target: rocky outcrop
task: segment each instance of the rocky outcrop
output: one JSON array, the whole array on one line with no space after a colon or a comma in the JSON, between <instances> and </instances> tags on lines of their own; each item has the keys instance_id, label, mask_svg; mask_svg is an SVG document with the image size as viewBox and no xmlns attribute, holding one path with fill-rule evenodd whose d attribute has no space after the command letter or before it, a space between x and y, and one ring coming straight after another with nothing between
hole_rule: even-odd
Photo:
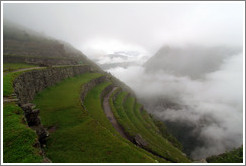
<instances>
[{"instance_id":1,"label":"rocky outcrop","mask_svg":"<svg viewBox=\"0 0 246 166\"><path fill-rule=\"evenodd\" d=\"M37 109L35 109L35 105L31 103L26 103L28 104L20 104L20 106L23 110L24 111L24 115L25 119L28 124L28 126L35 130L38 137L39 142L41 145L45 144L45 140L48 135L49 135L48 133L42 125L39 116L38 118L39 110Z\"/></svg>"},{"instance_id":2,"label":"rocky outcrop","mask_svg":"<svg viewBox=\"0 0 246 166\"><path fill-rule=\"evenodd\" d=\"M142 137L140 134L136 134L136 136L134 138L134 143L139 146L143 148L146 148L148 144Z\"/></svg>"},{"instance_id":3,"label":"rocky outcrop","mask_svg":"<svg viewBox=\"0 0 246 166\"><path fill-rule=\"evenodd\" d=\"M29 126L36 126L40 125L40 119L38 117L39 111L38 109L34 109L35 107L35 105L31 103L27 103L27 104L20 105L21 108L23 109L25 118L27 123L28 123Z\"/></svg>"},{"instance_id":4,"label":"rocky outcrop","mask_svg":"<svg viewBox=\"0 0 246 166\"><path fill-rule=\"evenodd\" d=\"M16 95L19 100L20 104L25 104L31 102L34 98L34 97L37 93L50 86L54 85L59 82L67 78L82 74L87 72L91 72L93 70L89 67L91 66L84 65L82 66L73 66L59 67L55 67L39 70L34 70L26 72L22 74L14 80L13 84L14 90Z\"/></svg>"}]
</instances>

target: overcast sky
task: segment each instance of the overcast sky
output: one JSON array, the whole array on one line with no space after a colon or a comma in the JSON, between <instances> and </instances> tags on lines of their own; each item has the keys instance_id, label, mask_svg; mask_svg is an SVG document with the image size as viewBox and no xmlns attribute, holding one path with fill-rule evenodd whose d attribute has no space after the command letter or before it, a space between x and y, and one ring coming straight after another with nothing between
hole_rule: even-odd
<instances>
[{"instance_id":1,"label":"overcast sky","mask_svg":"<svg viewBox=\"0 0 246 166\"><path fill-rule=\"evenodd\" d=\"M212 45L241 45L243 40L244 10L244 6L243 2L192 2L190 3L177 2L173 3L81 3L51 3L45 4L35 3L9 4L5 3L3 6L3 17L7 19L54 37L69 42L79 49L90 56L94 51L101 53L111 53L115 51L128 50L138 51L144 54L152 55L162 46L166 44L173 45L195 44Z\"/></svg>"}]
</instances>

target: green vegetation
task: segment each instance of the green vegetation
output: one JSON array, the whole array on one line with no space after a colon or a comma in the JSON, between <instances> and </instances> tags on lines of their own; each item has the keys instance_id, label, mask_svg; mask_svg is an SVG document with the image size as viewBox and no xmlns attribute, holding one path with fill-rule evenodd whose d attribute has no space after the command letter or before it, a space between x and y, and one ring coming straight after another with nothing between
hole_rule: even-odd
<instances>
[{"instance_id":1,"label":"green vegetation","mask_svg":"<svg viewBox=\"0 0 246 166\"><path fill-rule=\"evenodd\" d=\"M42 157L39 153L39 149L34 147L34 145L38 142L37 138L36 133L25 124L23 118L23 113L20 107L17 106L13 103L3 104L3 158L3 162L6 163L27 163L42 162Z\"/></svg>"},{"instance_id":2,"label":"green vegetation","mask_svg":"<svg viewBox=\"0 0 246 166\"><path fill-rule=\"evenodd\" d=\"M151 154L142 152L144 150L140 150L134 145L130 145L119 136L116 131L112 132L113 128L109 127L110 123L106 121L106 117L101 108L100 98L100 94L103 89L111 83L106 82L95 87L87 95L85 103L90 103L86 106L89 111L88 113L81 107L80 96L81 86L90 80L102 76L98 73L88 73L80 76L67 79L63 81L55 86L46 89L37 95L34 102L40 110L40 115L43 125L49 129L50 135L47 141L47 146L45 149L48 159L49 158L54 162L112 162L156 162L156 161Z\"/></svg>"},{"instance_id":3,"label":"green vegetation","mask_svg":"<svg viewBox=\"0 0 246 166\"><path fill-rule=\"evenodd\" d=\"M14 91L13 87L13 83L14 79L22 73L24 72L10 72L12 73L7 73L7 74L3 76L3 96L7 96L11 95Z\"/></svg>"},{"instance_id":4,"label":"green vegetation","mask_svg":"<svg viewBox=\"0 0 246 166\"><path fill-rule=\"evenodd\" d=\"M23 63L4 63L3 66L3 71L6 72L12 71L20 69L27 68L38 67L36 65Z\"/></svg>"},{"instance_id":5,"label":"green vegetation","mask_svg":"<svg viewBox=\"0 0 246 166\"><path fill-rule=\"evenodd\" d=\"M154 123L158 128L162 136L167 139L171 144L172 142L172 145L176 147L182 151L183 149L183 147L181 143L179 142L178 141L176 138L169 133L165 125L162 121L152 118ZM144 111L147 113L145 110Z\"/></svg>"},{"instance_id":6,"label":"green vegetation","mask_svg":"<svg viewBox=\"0 0 246 166\"><path fill-rule=\"evenodd\" d=\"M118 95L114 104L111 97L109 101L113 111L119 122L126 129L128 134L133 137L139 134L148 142L148 151L143 149L124 138L117 132L105 115L102 106L101 94L104 89L113 83L128 92L133 93L129 87L111 75L104 72L93 62L88 59L80 52L67 43L50 38L22 27L4 24L3 39L4 44L3 53L3 58L5 62L11 62L4 65L3 90L3 95L9 97L14 93L13 82L16 77L30 69L19 71L14 70L36 67L25 63L30 62L46 66L58 64L82 64L89 65L93 70L101 73L87 73L71 78L62 81L54 86L47 88L36 95L33 102L40 110L40 116L42 124L48 129L50 135L47 139L47 143L44 149L46 155L53 163L96 163L100 162L139 163L170 162L190 162L185 156L182 156L180 151L172 146L167 140L163 138L158 128L146 112L140 111L141 105L135 102L134 97L127 97L125 102L122 101L126 97L127 93L123 92ZM4 162L43 162L44 160L38 145L37 134L31 129L27 125L23 119L23 113L20 108L13 103L4 104L3 114L4 116L4 134L3 139L4 151ZM80 96L84 84L103 75L102 73L106 74L110 80L97 85L90 90L85 98L83 105L86 109L82 108ZM157 157L162 155L167 159ZM46 70L44 69L34 69L37 70Z\"/></svg>"},{"instance_id":7,"label":"green vegetation","mask_svg":"<svg viewBox=\"0 0 246 166\"><path fill-rule=\"evenodd\" d=\"M233 150L219 155L213 156L206 158L207 162L210 163L243 163L243 146L240 147L236 149L233 149Z\"/></svg>"},{"instance_id":8,"label":"green vegetation","mask_svg":"<svg viewBox=\"0 0 246 166\"><path fill-rule=\"evenodd\" d=\"M92 65L96 65L91 61L81 52L68 43L51 38L46 36L42 34L21 26L7 21L3 22L3 43L4 41L3 50L3 59L7 61L4 62L11 62L16 63L14 62L24 63L28 61L33 63L50 64L49 60L52 61L52 64L76 64L88 63Z\"/></svg>"},{"instance_id":9,"label":"green vegetation","mask_svg":"<svg viewBox=\"0 0 246 166\"><path fill-rule=\"evenodd\" d=\"M147 144L144 148L147 150L164 157L166 159L172 162L190 162L182 153L181 151L171 145L171 143L166 140L161 134L159 130L154 124L154 123L148 115L148 118L146 113L144 116L141 116L140 111L141 106L139 104L135 103L135 99L133 97L129 96L128 96L126 92L120 92L116 97L115 101L112 106L113 106L112 110L116 118L119 123L124 129L125 131L130 137L135 138L135 136L140 134L142 136L143 140L147 142Z\"/></svg>"},{"instance_id":10,"label":"green vegetation","mask_svg":"<svg viewBox=\"0 0 246 166\"><path fill-rule=\"evenodd\" d=\"M86 108L91 116L98 121L108 129L112 131L113 129L114 131L113 127L109 121L106 117L102 108L101 100L100 99L100 95L104 88L105 88L111 84L110 82L105 82L98 85L91 90L89 92L86 97L84 101ZM94 104L91 104L92 103Z\"/></svg>"},{"instance_id":11,"label":"green vegetation","mask_svg":"<svg viewBox=\"0 0 246 166\"><path fill-rule=\"evenodd\" d=\"M9 96L14 93L13 84L14 79L20 75L21 74L28 71L33 70L43 70L41 69L32 69L23 71L12 72L6 73L3 77L3 96ZM70 66L59 66L59 68L67 68Z\"/></svg>"},{"instance_id":12,"label":"green vegetation","mask_svg":"<svg viewBox=\"0 0 246 166\"><path fill-rule=\"evenodd\" d=\"M122 118L120 118L119 114L117 113L119 113L114 106L113 99L112 101L112 96L113 96L120 90L119 88L115 91L114 91L109 99L109 103L112 111L118 122L121 126L127 126L127 128L129 124L130 126L131 124L124 123ZM151 154L148 155L150 155L155 159L159 161L160 162L170 162L166 160L155 155ZM139 148L145 153L147 154L150 152L146 152L148 151L141 149L143 148ZM124 93L122 97L127 94L128 93ZM124 115L123 113L120 115ZM128 134L130 134L129 132Z\"/></svg>"}]
</instances>

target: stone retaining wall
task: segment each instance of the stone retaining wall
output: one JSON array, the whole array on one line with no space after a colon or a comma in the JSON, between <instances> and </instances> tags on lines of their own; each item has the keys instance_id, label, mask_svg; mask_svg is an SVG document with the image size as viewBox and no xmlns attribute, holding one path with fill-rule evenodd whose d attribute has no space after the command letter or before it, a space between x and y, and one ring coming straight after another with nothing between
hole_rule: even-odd
<instances>
[{"instance_id":1,"label":"stone retaining wall","mask_svg":"<svg viewBox=\"0 0 246 166\"><path fill-rule=\"evenodd\" d=\"M102 105L103 103L104 98L109 92L110 94L110 91L116 86L113 84L111 84L105 88L101 93L100 95L101 103Z\"/></svg>"},{"instance_id":2,"label":"stone retaining wall","mask_svg":"<svg viewBox=\"0 0 246 166\"><path fill-rule=\"evenodd\" d=\"M90 67L91 66L84 65L82 66L76 66L56 67L39 70L34 70L26 72L22 74L15 79L13 83L14 90L16 95L19 100L20 104L23 104L31 102L34 98L35 95L44 89L57 83L67 78L76 76L87 72L91 72L92 71Z\"/></svg>"},{"instance_id":3,"label":"stone retaining wall","mask_svg":"<svg viewBox=\"0 0 246 166\"><path fill-rule=\"evenodd\" d=\"M120 88L118 89L117 90L115 94L114 92L114 95L112 97L112 101L115 102L116 98L121 91L122 93L122 89Z\"/></svg>"},{"instance_id":4,"label":"stone retaining wall","mask_svg":"<svg viewBox=\"0 0 246 166\"><path fill-rule=\"evenodd\" d=\"M83 85L83 88L80 96L81 98L82 104L87 94L92 88L101 83L107 80L106 76L102 76L100 77L99 77L90 81L87 83Z\"/></svg>"},{"instance_id":5,"label":"stone retaining wall","mask_svg":"<svg viewBox=\"0 0 246 166\"><path fill-rule=\"evenodd\" d=\"M26 72L25 72L16 78L13 83L14 90L16 95L19 100L19 106L23 109L26 122L27 122L28 126L35 130L41 147L45 144L46 144L46 138L49 134L47 130L44 128L38 115L39 115L39 110L35 109L35 105L34 105L30 102L34 99L35 95L46 88L56 84L57 83L67 78L72 77L88 72L92 72L92 71L91 67L87 65L82 65L84 66L75 66L57 67L38 70L33 70Z\"/></svg>"},{"instance_id":6,"label":"stone retaining wall","mask_svg":"<svg viewBox=\"0 0 246 166\"><path fill-rule=\"evenodd\" d=\"M124 103L126 102L126 100L130 95L130 93L127 93L127 96L126 94L123 100L122 104L124 107Z\"/></svg>"}]
</instances>

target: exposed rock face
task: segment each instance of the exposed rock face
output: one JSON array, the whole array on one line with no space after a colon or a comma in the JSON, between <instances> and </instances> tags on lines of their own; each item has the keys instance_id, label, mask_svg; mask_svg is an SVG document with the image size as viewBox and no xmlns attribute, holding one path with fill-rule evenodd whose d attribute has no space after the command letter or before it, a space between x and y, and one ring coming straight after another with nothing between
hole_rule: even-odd
<instances>
[{"instance_id":1,"label":"exposed rock face","mask_svg":"<svg viewBox=\"0 0 246 166\"><path fill-rule=\"evenodd\" d=\"M27 122L29 126L36 126L40 125L40 119L38 118L39 110L37 109L33 109L36 107L33 104L29 103L25 104L19 106L23 109L26 120L26 122Z\"/></svg>"},{"instance_id":2,"label":"exposed rock face","mask_svg":"<svg viewBox=\"0 0 246 166\"><path fill-rule=\"evenodd\" d=\"M139 146L144 148L145 147L149 144L144 140L140 134L137 134L134 138L134 140L135 144Z\"/></svg>"},{"instance_id":3,"label":"exposed rock face","mask_svg":"<svg viewBox=\"0 0 246 166\"><path fill-rule=\"evenodd\" d=\"M42 90L50 86L54 85L64 79L88 72L91 72L92 70L90 66L85 65L83 66L77 66L57 67L40 70L33 70L22 74L14 80L13 86L16 94L21 104L25 104L31 102L34 98L35 95Z\"/></svg>"},{"instance_id":4,"label":"exposed rock face","mask_svg":"<svg viewBox=\"0 0 246 166\"><path fill-rule=\"evenodd\" d=\"M38 136L38 139L41 145L45 144L45 140L48 135L49 135L48 133L42 125L39 116L38 118L39 110L37 109L35 109L35 105L31 103L26 103L28 104L20 104L20 107L23 109L26 121L27 122L29 127L33 128L36 132Z\"/></svg>"}]
</instances>

